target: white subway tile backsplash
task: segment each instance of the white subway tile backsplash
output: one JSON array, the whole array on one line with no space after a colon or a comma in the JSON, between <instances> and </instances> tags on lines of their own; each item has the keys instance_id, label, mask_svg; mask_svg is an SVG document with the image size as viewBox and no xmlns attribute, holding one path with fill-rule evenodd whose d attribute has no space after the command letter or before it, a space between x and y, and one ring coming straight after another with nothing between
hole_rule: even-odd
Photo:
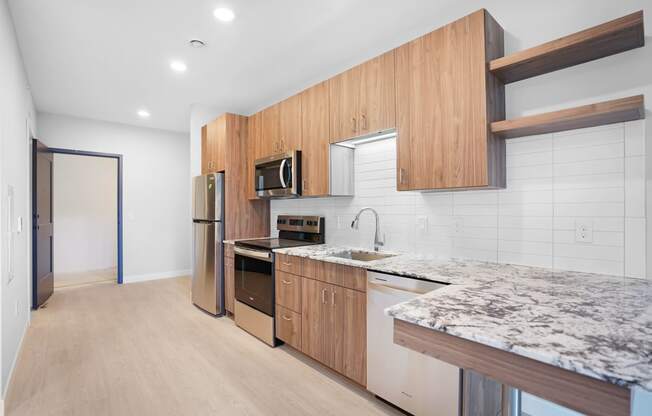
<instances>
[{"instance_id":1,"label":"white subway tile backsplash","mask_svg":"<svg viewBox=\"0 0 652 416\"><path fill-rule=\"evenodd\" d=\"M623 124L612 124L590 128L554 133L553 142L553 148L558 149L589 146L623 142L624 140L624 128Z\"/></svg>"},{"instance_id":2,"label":"white subway tile backsplash","mask_svg":"<svg viewBox=\"0 0 652 416\"><path fill-rule=\"evenodd\" d=\"M572 175L561 177L556 177L554 180L554 189L595 189L624 187L624 172L618 172L614 173L585 175Z\"/></svg>"},{"instance_id":3,"label":"white subway tile backsplash","mask_svg":"<svg viewBox=\"0 0 652 416\"><path fill-rule=\"evenodd\" d=\"M512 191L506 190L498 192L498 197L500 204L551 204L553 201L553 194L552 190L526 191Z\"/></svg>"},{"instance_id":4,"label":"white subway tile backsplash","mask_svg":"<svg viewBox=\"0 0 652 416\"><path fill-rule=\"evenodd\" d=\"M553 242L553 232L549 223L549 228L538 229L522 228L498 228L498 239L506 241L514 241L521 242L519 241L540 242Z\"/></svg>"},{"instance_id":5,"label":"white subway tile backsplash","mask_svg":"<svg viewBox=\"0 0 652 416\"><path fill-rule=\"evenodd\" d=\"M636 156L642 156L646 154L645 137L645 120L638 120L625 124L625 157Z\"/></svg>"},{"instance_id":6,"label":"white subway tile backsplash","mask_svg":"<svg viewBox=\"0 0 652 416\"><path fill-rule=\"evenodd\" d=\"M610 144L565 148L559 149L555 149L554 156L554 163L568 163L594 160L611 159L619 155L623 155L624 151L624 143L610 143Z\"/></svg>"},{"instance_id":7,"label":"white subway tile backsplash","mask_svg":"<svg viewBox=\"0 0 652 416\"><path fill-rule=\"evenodd\" d=\"M645 217L645 156L625 157L625 213L626 217L635 218L641 218Z\"/></svg>"},{"instance_id":8,"label":"white subway tile backsplash","mask_svg":"<svg viewBox=\"0 0 652 416\"><path fill-rule=\"evenodd\" d=\"M370 248L373 244L374 220L371 214L363 213L358 231L350 229L350 223L359 209L370 205L380 213L382 230L386 236L386 249L412 252L444 258L455 257L639 277L646 277L645 186L645 122L638 121L573 131L506 140L507 187L503 190L456 192L396 192L396 151L394 138L358 146L355 152L355 197L271 201L272 222L281 213L319 214L326 217L327 242ZM577 242L575 229L578 222L593 224L593 242Z\"/></svg>"},{"instance_id":9,"label":"white subway tile backsplash","mask_svg":"<svg viewBox=\"0 0 652 416\"><path fill-rule=\"evenodd\" d=\"M553 268L559 270L571 270L592 273L616 275L622 276L624 273L624 266L622 262L607 261L598 259L587 260L582 258L564 257L555 255L553 258Z\"/></svg>"},{"instance_id":10,"label":"white subway tile backsplash","mask_svg":"<svg viewBox=\"0 0 652 416\"><path fill-rule=\"evenodd\" d=\"M612 173L620 173L624 172L624 160L621 156L617 158L583 161L579 162L559 163L554 163L554 177L557 178L572 175L590 175Z\"/></svg>"},{"instance_id":11,"label":"white subway tile backsplash","mask_svg":"<svg viewBox=\"0 0 652 416\"><path fill-rule=\"evenodd\" d=\"M555 203L581 203L604 202L613 202L622 203L625 198L625 191L623 187L616 188L606 188L584 189L556 189L554 192L554 199Z\"/></svg>"},{"instance_id":12,"label":"white subway tile backsplash","mask_svg":"<svg viewBox=\"0 0 652 416\"><path fill-rule=\"evenodd\" d=\"M552 134L544 134L546 135L541 135L510 139L506 144L506 154L510 156L531 153L552 151L553 141Z\"/></svg>"},{"instance_id":13,"label":"white subway tile backsplash","mask_svg":"<svg viewBox=\"0 0 652 416\"><path fill-rule=\"evenodd\" d=\"M620 217L624 216L624 207L623 203L576 203L572 204L566 203L556 203L554 207L554 216L560 216L564 217L568 216L579 217L592 217L596 216L609 217Z\"/></svg>"},{"instance_id":14,"label":"white subway tile backsplash","mask_svg":"<svg viewBox=\"0 0 652 416\"><path fill-rule=\"evenodd\" d=\"M617 218L593 217L591 219L594 231L624 232L624 218L621 217ZM577 217L554 217L554 230L575 230Z\"/></svg>"},{"instance_id":15,"label":"white subway tile backsplash","mask_svg":"<svg viewBox=\"0 0 652 416\"><path fill-rule=\"evenodd\" d=\"M646 219L642 218L625 218L625 234L626 238L625 245L625 276L632 277L642 278L646 277Z\"/></svg>"}]
</instances>

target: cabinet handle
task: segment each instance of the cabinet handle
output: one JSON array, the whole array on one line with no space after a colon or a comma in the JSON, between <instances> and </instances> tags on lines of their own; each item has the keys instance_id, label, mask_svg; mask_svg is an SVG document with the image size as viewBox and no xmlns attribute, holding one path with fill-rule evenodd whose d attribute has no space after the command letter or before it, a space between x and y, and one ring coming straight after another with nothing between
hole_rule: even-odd
<instances>
[{"instance_id":1,"label":"cabinet handle","mask_svg":"<svg viewBox=\"0 0 652 416\"><path fill-rule=\"evenodd\" d=\"M335 304L335 291L332 291L331 294L331 303L333 307Z\"/></svg>"},{"instance_id":2,"label":"cabinet handle","mask_svg":"<svg viewBox=\"0 0 652 416\"><path fill-rule=\"evenodd\" d=\"M368 128L367 123L367 119L366 115L363 114L361 117L362 121L362 130L367 130Z\"/></svg>"},{"instance_id":3,"label":"cabinet handle","mask_svg":"<svg viewBox=\"0 0 652 416\"><path fill-rule=\"evenodd\" d=\"M284 262L286 261L282 262L283 265L288 266L292 266L292 263L290 262Z\"/></svg>"},{"instance_id":4,"label":"cabinet handle","mask_svg":"<svg viewBox=\"0 0 652 416\"><path fill-rule=\"evenodd\" d=\"M322 303L325 304L326 302L325 295L326 297L326 291L328 290L324 289L321 291L322 295Z\"/></svg>"},{"instance_id":5,"label":"cabinet handle","mask_svg":"<svg viewBox=\"0 0 652 416\"><path fill-rule=\"evenodd\" d=\"M290 281L282 279L283 280L281 280L283 284L289 285L292 284L292 281Z\"/></svg>"},{"instance_id":6,"label":"cabinet handle","mask_svg":"<svg viewBox=\"0 0 652 416\"><path fill-rule=\"evenodd\" d=\"M307 184L307 180L303 179L302 182L302 186L303 190L307 190L308 189Z\"/></svg>"},{"instance_id":7,"label":"cabinet handle","mask_svg":"<svg viewBox=\"0 0 652 416\"><path fill-rule=\"evenodd\" d=\"M400 168L399 171L399 183L401 184L405 184L406 176L407 176L406 171L404 168Z\"/></svg>"},{"instance_id":8,"label":"cabinet handle","mask_svg":"<svg viewBox=\"0 0 652 416\"><path fill-rule=\"evenodd\" d=\"M352 123L352 131L355 132L357 131L357 121L355 117L352 117L351 121Z\"/></svg>"},{"instance_id":9,"label":"cabinet handle","mask_svg":"<svg viewBox=\"0 0 652 416\"><path fill-rule=\"evenodd\" d=\"M291 317L287 317L284 315L281 316L283 320L290 321L292 320Z\"/></svg>"}]
</instances>

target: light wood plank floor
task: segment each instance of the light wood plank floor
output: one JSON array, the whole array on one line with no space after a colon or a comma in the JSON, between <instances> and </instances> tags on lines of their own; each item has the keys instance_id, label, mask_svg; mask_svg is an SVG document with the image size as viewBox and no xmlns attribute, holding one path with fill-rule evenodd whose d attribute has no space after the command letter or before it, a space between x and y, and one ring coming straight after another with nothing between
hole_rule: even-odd
<instances>
[{"instance_id":1,"label":"light wood plank floor","mask_svg":"<svg viewBox=\"0 0 652 416\"><path fill-rule=\"evenodd\" d=\"M238 328L227 318L216 319L200 311L190 303L188 277L122 285L92 285L55 292L45 308L34 312L5 402L8 415L285 415L376 415L399 414L365 391L285 346L272 349Z\"/></svg>"},{"instance_id":2,"label":"light wood plank floor","mask_svg":"<svg viewBox=\"0 0 652 416\"><path fill-rule=\"evenodd\" d=\"M117 271L114 267L110 269L99 270L70 273L59 273L55 272L54 277L54 289L80 286L90 284L112 282L117 282Z\"/></svg>"}]
</instances>

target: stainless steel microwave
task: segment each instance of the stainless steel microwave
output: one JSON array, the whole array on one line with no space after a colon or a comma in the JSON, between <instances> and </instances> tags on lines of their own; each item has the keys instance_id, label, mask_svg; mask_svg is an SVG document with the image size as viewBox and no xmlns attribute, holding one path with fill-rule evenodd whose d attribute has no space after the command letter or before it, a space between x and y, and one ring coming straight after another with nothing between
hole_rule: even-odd
<instances>
[{"instance_id":1,"label":"stainless steel microwave","mask_svg":"<svg viewBox=\"0 0 652 416\"><path fill-rule=\"evenodd\" d=\"M289 198L301 196L301 152L297 150L287 152L255 160L255 167L254 184L257 196L264 198Z\"/></svg>"}]
</instances>

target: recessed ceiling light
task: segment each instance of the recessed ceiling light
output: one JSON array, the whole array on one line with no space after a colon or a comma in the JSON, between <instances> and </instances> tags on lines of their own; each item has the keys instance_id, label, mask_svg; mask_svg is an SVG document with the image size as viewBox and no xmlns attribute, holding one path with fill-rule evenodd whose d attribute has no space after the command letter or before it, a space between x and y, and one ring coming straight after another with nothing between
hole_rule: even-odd
<instances>
[{"instance_id":1,"label":"recessed ceiling light","mask_svg":"<svg viewBox=\"0 0 652 416\"><path fill-rule=\"evenodd\" d=\"M150 113L146 110L145 109L141 109L140 111L139 109L137 113L139 117L144 118L148 118L150 117Z\"/></svg>"},{"instance_id":2,"label":"recessed ceiling light","mask_svg":"<svg viewBox=\"0 0 652 416\"><path fill-rule=\"evenodd\" d=\"M235 18L235 14L234 13L231 9L222 7L220 8L215 9L214 14L215 18L223 22L230 22Z\"/></svg>"},{"instance_id":3,"label":"recessed ceiling light","mask_svg":"<svg viewBox=\"0 0 652 416\"><path fill-rule=\"evenodd\" d=\"M186 71L187 67L185 63L181 61L175 60L173 61L171 61L170 65L171 69L178 72L182 72Z\"/></svg>"}]
</instances>

